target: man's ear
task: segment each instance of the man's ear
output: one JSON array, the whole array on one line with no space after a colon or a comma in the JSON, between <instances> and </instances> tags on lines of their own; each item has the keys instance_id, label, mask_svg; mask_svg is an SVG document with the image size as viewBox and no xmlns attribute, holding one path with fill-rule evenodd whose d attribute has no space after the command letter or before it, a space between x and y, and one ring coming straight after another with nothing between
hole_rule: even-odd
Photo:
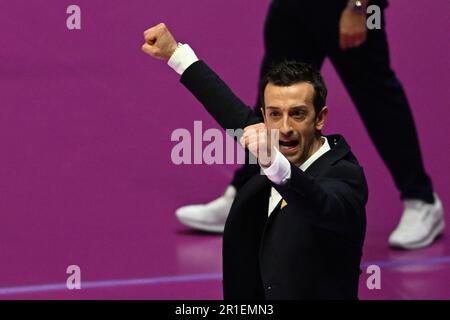
<instances>
[{"instance_id":1,"label":"man's ear","mask_svg":"<svg viewBox=\"0 0 450 320\"><path fill-rule=\"evenodd\" d=\"M264 122L267 126L265 111L265 108L261 107L260 109L263 116Z\"/></svg>"},{"instance_id":2,"label":"man's ear","mask_svg":"<svg viewBox=\"0 0 450 320\"><path fill-rule=\"evenodd\" d=\"M317 114L315 121L315 126L316 130L322 130L325 124L327 117L328 113L328 109L327 106L324 106L321 111Z\"/></svg>"}]
</instances>

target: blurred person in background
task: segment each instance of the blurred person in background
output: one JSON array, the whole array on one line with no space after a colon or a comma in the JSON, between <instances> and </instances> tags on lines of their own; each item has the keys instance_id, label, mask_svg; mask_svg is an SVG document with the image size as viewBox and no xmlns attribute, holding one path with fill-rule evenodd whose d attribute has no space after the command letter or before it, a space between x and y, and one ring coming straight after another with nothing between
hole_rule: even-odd
<instances>
[{"instance_id":1,"label":"blurred person in background","mask_svg":"<svg viewBox=\"0 0 450 320\"><path fill-rule=\"evenodd\" d=\"M397 228L392 232L388 240L391 247L414 249L430 245L445 229L444 212L441 201L433 190L432 183L424 168L415 125L408 101L402 86L390 65L389 50L384 24L384 11L388 5L387 0L323 0L319 1L297 0L273 0L266 17L264 33L265 54L261 65L260 80L272 64L288 59L310 63L319 68L323 65L324 59L328 57L336 70L358 111L370 137L392 176L404 205L404 210ZM176 215L180 222L195 229L211 232L222 232L233 201L243 185L253 176L259 173L259 166L246 164L235 172L233 179L223 195L209 203L185 206L178 209ZM381 28L368 30L366 23L367 17L367 8L370 4L380 7L381 19ZM256 114L261 117L260 110L261 102L258 97L255 109Z\"/></svg>"}]
</instances>

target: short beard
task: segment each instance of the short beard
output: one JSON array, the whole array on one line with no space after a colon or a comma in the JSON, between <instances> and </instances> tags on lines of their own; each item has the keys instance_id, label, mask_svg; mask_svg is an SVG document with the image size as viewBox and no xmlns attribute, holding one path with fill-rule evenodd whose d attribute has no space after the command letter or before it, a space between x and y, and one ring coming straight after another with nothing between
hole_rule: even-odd
<instances>
[{"instance_id":1,"label":"short beard","mask_svg":"<svg viewBox=\"0 0 450 320\"><path fill-rule=\"evenodd\" d=\"M295 161L298 163L293 163L297 166L300 166L305 162L312 156L313 152L310 151L313 150L313 149L315 145L316 141L320 141L321 139L321 134L319 133L317 137L314 139L312 143L307 145L305 143L301 156L298 161Z\"/></svg>"}]
</instances>

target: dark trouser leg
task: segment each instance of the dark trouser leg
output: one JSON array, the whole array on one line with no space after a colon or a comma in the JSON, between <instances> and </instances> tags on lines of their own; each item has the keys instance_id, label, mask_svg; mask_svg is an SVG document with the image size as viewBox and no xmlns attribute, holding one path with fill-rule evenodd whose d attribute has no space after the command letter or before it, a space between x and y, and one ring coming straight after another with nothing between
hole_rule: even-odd
<instances>
[{"instance_id":1,"label":"dark trouser leg","mask_svg":"<svg viewBox=\"0 0 450 320\"><path fill-rule=\"evenodd\" d=\"M390 66L388 45L383 23L382 30L369 30L367 40L361 47L343 52L339 49L336 41L330 39L328 54L356 106L372 140L394 179L396 186L400 190L402 199L420 199L430 203L434 202L432 186L431 181L427 175L423 165L419 143L413 118L407 99L401 84Z\"/></svg>"},{"instance_id":2,"label":"dark trouser leg","mask_svg":"<svg viewBox=\"0 0 450 320\"><path fill-rule=\"evenodd\" d=\"M274 0L271 4L265 23L264 34L265 53L260 70L260 80L272 64L286 60L293 60L311 63L320 68L324 60L324 54L312 37L311 33L302 17L304 10L291 2L285 1ZM259 165L251 165L247 163L236 171L231 183L238 191L253 175L259 174L260 170ZM255 113L263 120L260 108L261 104L259 94L259 88L260 84L258 84L258 94L255 107Z\"/></svg>"}]
</instances>

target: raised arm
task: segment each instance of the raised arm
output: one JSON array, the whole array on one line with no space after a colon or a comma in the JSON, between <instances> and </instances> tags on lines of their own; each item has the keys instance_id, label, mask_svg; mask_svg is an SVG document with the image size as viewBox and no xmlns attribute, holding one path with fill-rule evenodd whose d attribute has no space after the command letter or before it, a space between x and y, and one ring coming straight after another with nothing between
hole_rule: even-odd
<instances>
[{"instance_id":1,"label":"raised arm","mask_svg":"<svg viewBox=\"0 0 450 320\"><path fill-rule=\"evenodd\" d=\"M262 119L258 118L251 109L243 103L221 79L218 75L207 66L203 61L199 61L195 54L189 46L178 44L173 36L165 25L161 23L149 29L144 32L145 43L142 47L143 51L153 57L160 59L167 60L172 68L182 76L180 80L187 89L202 103L205 108L224 129L243 129L248 126L262 121Z\"/></svg>"}]
</instances>

